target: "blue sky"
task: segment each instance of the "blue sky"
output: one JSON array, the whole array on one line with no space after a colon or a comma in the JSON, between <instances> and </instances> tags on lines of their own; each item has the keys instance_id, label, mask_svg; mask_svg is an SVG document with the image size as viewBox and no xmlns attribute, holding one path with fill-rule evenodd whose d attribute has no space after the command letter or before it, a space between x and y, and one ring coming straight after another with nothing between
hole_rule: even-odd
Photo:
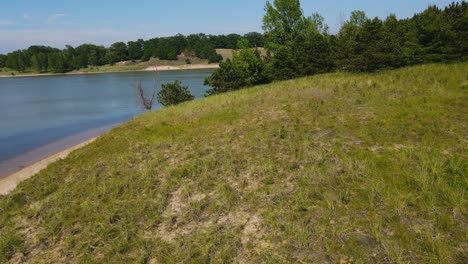
<instances>
[{"instance_id":1,"label":"blue sky","mask_svg":"<svg viewBox=\"0 0 468 264\"><path fill-rule=\"evenodd\" d=\"M170 36L178 33L187 34L195 33L220 34L237 33L242 34L252 31L261 32L262 19L265 0L231 0L227 1L217 0L135 0L131 1L89 0L14 0L3 2L0 6L0 53L6 53L13 50L26 48L32 45L47 45L62 48L67 44L75 46L84 43L93 43L107 46L116 41L127 41L141 38L146 39L159 36ZM422 11L430 5L436 5L443 7L452 2L451 0L330 0L326 1L316 0L302 0L301 4L306 15L316 12L320 13L324 17L332 32L336 32L339 27L341 18L347 18L352 10L364 10L368 17L379 17L384 18L393 12L400 18L411 17L414 13Z\"/></svg>"}]
</instances>

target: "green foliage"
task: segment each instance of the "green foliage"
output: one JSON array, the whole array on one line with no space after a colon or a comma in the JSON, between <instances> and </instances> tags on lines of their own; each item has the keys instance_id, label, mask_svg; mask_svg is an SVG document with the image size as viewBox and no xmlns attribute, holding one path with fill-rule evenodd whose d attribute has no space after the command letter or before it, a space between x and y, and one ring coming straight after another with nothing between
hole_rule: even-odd
<instances>
[{"instance_id":1,"label":"green foliage","mask_svg":"<svg viewBox=\"0 0 468 264\"><path fill-rule=\"evenodd\" d=\"M264 47L265 43L265 39L263 35L263 34L256 32L251 32L247 33L242 37L248 40L250 44L250 47Z\"/></svg>"},{"instance_id":2,"label":"green foliage","mask_svg":"<svg viewBox=\"0 0 468 264\"><path fill-rule=\"evenodd\" d=\"M40 72L44 72L47 68L47 58L45 54L43 53L37 53L39 54L34 54L31 58L31 67L33 71Z\"/></svg>"},{"instance_id":3,"label":"green foliage","mask_svg":"<svg viewBox=\"0 0 468 264\"><path fill-rule=\"evenodd\" d=\"M51 53L48 58L48 70L55 73L61 73L65 72L66 67L63 55L61 52L57 52L55 53Z\"/></svg>"},{"instance_id":4,"label":"green foliage","mask_svg":"<svg viewBox=\"0 0 468 264\"><path fill-rule=\"evenodd\" d=\"M214 47L218 48L231 49L235 49L237 46L237 42L243 37L237 34L229 34L227 35L209 35L208 38L210 42Z\"/></svg>"},{"instance_id":5,"label":"green foliage","mask_svg":"<svg viewBox=\"0 0 468 264\"><path fill-rule=\"evenodd\" d=\"M83 44L75 48L68 46L66 50L64 51L62 55L66 63L65 63L68 69L76 69L85 68L89 65L97 66L98 65L102 65L108 63L107 55L108 51L102 46L98 46L91 44Z\"/></svg>"},{"instance_id":6,"label":"green foliage","mask_svg":"<svg viewBox=\"0 0 468 264\"><path fill-rule=\"evenodd\" d=\"M176 36L161 38L154 38L144 42L143 53L142 60L146 61L152 57L156 57L162 60L176 60L178 55L180 55L186 45L186 38L182 35L176 35Z\"/></svg>"},{"instance_id":7,"label":"green foliage","mask_svg":"<svg viewBox=\"0 0 468 264\"><path fill-rule=\"evenodd\" d=\"M401 25L394 15L389 16L383 23L379 18L367 19L363 12L357 11L352 14L351 18L343 27L336 39L336 63L339 69L358 71L374 71L378 69L389 68L395 68L403 66L409 59L404 49L405 42L400 38L404 31Z\"/></svg>"},{"instance_id":8,"label":"green foliage","mask_svg":"<svg viewBox=\"0 0 468 264\"><path fill-rule=\"evenodd\" d=\"M214 87L207 91L206 95L208 96L238 89L268 82L265 69L265 65L257 49L251 49L247 39L241 39L238 43L238 50L234 51L232 60L228 59L227 61L220 63L220 68L215 70L213 74L205 80L205 84Z\"/></svg>"},{"instance_id":9,"label":"green foliage","mask_svg":"<svg viewBox=\"0 0 468 264\"><path fill-rule=\"evenodd\" d=\"M129 41L127 44L128 49L129 59L133 61L140 59L143 55L144 40L143 39L139 39L136 41Z\"/></svg>"},{"instance_id":10,"label":"green foliage","mask_svg":"<svg viewBox=\"0 0 468 264\"><path fill-rule=\"evenodd\" d=\"M20 72L24 72L25 71L28 64L29 64L29 60L24 52L20 51L16 51L9 53L7 56L6 62L5 63L6 67L17 70Z\"/></svg>"},{"instance_id":11,"label":"green foliage","mask_svg":"<svg viewBox=\"0 0 468 264\"><path fill-rule=\"evenodd\" d=\"M356 10L354 11L352 11L349 21L345 24L345 27L356 27L358 28L363 26L364 24L368 19L364 11Z\"/></svg>"},{"instance_id":12,"label":"green foliage","mask_svg":"<svg viewBox=\"0 0 468 264\"><path fill-rule=\"evenodd\" d=\"M187 36L187 44L185 50L186 55L191 54L197 57L203 59L208 59L209 63L216 63L222 60L222 57L216 53L215 47L210 39L210 36L203 34L194 34Z\"/></svg>"},{"instance_id":13,"label":"green foliage","mask_svg":"<svg viewBox=\"0 0 468 264\"><path fill-rule=\"evenodd\" d=\"M244 86L243 77L240 73L236 68L235 65L231 59L229 59L219 64L220 68L215 70L211 76L206 79L204 84L213 87L206 92L206 96L214 95L215 94L222 93L238 89Z\"/></svg>"},{"instance_id":14,"label":"green foliage","mask_svg":"<svg viewBox=\"0 0 468 264\"><path fill-rule=\"evenodd\" d=\"M190 101L194 99L194 97L190 92L188 89L188 86L182 86L180 82L181 81L176 80L174 83L170 83L162 84L162 90L157 94L157 98L158 102L162 104L164 106L176 105L183 102L188 101Z\"/></svg>"},{"instance_id":15,"label":"green foliage","mask_svg":"<svg viewBox=\"0 0 468 264\"><path fill-rule=\"evenodd\" d=\"M292 38L296 29L296 28L303 19L303 15L299 0L274 0L272 5L268 0L265 7L266 13L263 18L263 28L265 31L265 37L267 41L266 46L269 49L274 52L282 46L287 45Z\"/></svg>"},{"instance_id":16,"label":"green foliage","mask_svg":"<svg viewBox=\"0 0 468 264\"><path fill-rule=\"evenodd\" d=\"M271 79L283 80L303 76L330 71L334 67L330 40L328 36L324 34L327 30L322 17L318 15L311 16L313 17L304 18L299 22L295 26L287 44L283 45L278 45L273 54L268 60L268 73Z\"/></svg>"},{"instance_id":17,"label":"green foliage","mask_svg":"<svg viewBox=\"0 0 468 264\"><path fill-rule=\"evenodd\" d=\"M377 18L367 19L363 11L356 11L352 13L351 18L347 21L333 40L334 46L335 61L338 69L354 71L374 71L386 68L394 68L422 63L437 62L466 61L467 57L468 45L466 40L468 36L466 28L468 24L468 4L464 0L460 3L452 3L443 10L435 6L430 6L423 12L410 19L399 20L392 14L383 21Z\"/></svg>"},{"instance_id":18,"label":"green foliage","mask_svg":"<svg viewBox=\"0 0 468 264\"><path fill-rule=\"evenodd\" d=\"M116 42L111 45L107 54L106 54L108 62L108 63L113 64L117 62L119 62L124 61L128 59L128 52L127 45L123 42Z\"/></svg>"},{"instance_id":19,"label":"green foliage","mask_svg":"<svg viewBox=\"0 0 468 264\"><path fill-rule=\"evenodd\" d=\"M2 68L6 66L6 64L7 56L2 54L0 54L0 68Z\"/></svg>"},{"instance_id":20,"label":"green foliage","mask_svg":"<svg viewBox=\"0 0 468 264\"><path fill-rule=\"evenodd\" d=\"M328 34L328 27L324 24L322 15L314 14L309 17L304 17L298 0L277 0L272 4L268 1L265 8L266 13L263 19L265 34L270 55L268 59L268 74L271 79L283 80L317 73L330 71L334 66L332 54L331 43Z\"/></svg>"}]
</instances>

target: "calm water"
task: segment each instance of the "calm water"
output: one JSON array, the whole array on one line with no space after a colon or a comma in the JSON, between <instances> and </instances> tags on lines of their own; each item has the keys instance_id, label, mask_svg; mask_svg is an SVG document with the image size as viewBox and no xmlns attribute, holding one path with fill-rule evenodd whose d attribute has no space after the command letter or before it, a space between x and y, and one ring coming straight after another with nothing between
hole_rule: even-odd
<instances>
[{"instance_id":1,"label":"calm water","mask_svg":"<svg viewBox=\"0 0 468 264\"><path fill-rule=\"evenodd\" d=\"M149 90L154 86L154 80L159 83L180 80L183 85L189 86L190 92L198 98L203 97L207 87L203 85L204 78L210 75L213 70L191 70L187 71L141 72L54 76L11 78L0 78L0 163L37 148L81 132L126 121L138 114L142 111L138 104L137 94L132 85L137 79L141 78L145 88ZM162 108L157 101L152 109Z\"/></svg>"}]
</instances>

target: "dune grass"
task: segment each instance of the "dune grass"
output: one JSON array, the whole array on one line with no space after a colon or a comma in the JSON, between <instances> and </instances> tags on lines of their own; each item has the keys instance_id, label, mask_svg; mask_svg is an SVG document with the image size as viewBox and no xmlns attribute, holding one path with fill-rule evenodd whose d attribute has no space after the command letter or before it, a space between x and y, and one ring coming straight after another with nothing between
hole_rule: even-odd
<instances>
[{"instance_id":1,"label":"dune grass","mask_svg":"<svg viewBox=\"0 0 468 264\"><path fill-rule=\"evenodd\" d=\"M204 263L208 262L269 263L468 263L467 143L468 105L468 64L426 65L372 74L333 73L271 84L220 95L145 114L113 130L93 143L72 153L69 157L53 164L34 177L22 183L10 194L0 198L0 262L62 263L67 262L94 263Z\"/></svg>"}]
</instances>

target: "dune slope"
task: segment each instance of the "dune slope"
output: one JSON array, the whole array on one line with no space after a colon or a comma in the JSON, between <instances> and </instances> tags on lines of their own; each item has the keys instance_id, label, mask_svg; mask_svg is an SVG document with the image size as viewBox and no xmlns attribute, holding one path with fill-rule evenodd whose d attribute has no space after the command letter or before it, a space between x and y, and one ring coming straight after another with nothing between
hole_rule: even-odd
<instances>
[{"instance_id":1,"label":"dune slope","mask_svg":"<svg viewBox=\"0 0 468 264\"><path fill-rule=\"evenodd\" d=\"M241 90L145 114L119 127L87 146L72 153L23 183L13 192L0 198L0 262L38 262L129 263L231 262L362 263L466 263L468 227L467 178L468 64L426 65L372 74L337 73L320 75Z\"/></svg>"}]
</instances>

